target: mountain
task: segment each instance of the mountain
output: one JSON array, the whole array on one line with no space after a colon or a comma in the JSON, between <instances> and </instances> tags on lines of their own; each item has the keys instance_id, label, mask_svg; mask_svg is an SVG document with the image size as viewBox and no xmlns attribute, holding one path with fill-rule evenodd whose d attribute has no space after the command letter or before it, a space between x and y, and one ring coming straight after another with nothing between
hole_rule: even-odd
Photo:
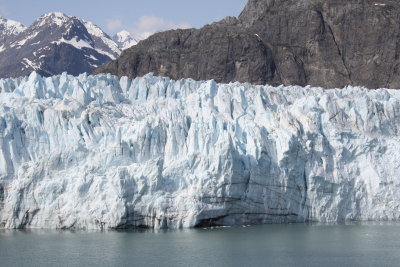
<instances>
[{"instance_id":1,"label":"mountain","mask_svg":"<svg viewBox=\"0 0 400 267\"><path fill-rule=\"evenodd\" d=\"M71 76L65 75L43 78L33 72L28 78L0 80L0 228L26 228L93 229L138 227L159 228L298 222L338 222L360 220L398 220L400 216L400 177L400 140L400 90L371 90L356 87L328 90L318 88L257 86L248 84L218 84L214 81L197 82L190 79L177 81L149 75L133 80L111 76Z\"/></svg>"},{"instance_id":2,"label":"mountain","mask_svg":"<svg viewBox=\"0 0 400 267\"><path fill-rule=\"evenodd\" d=\"M137 44L138 42L138 40L132 37L130 33L128 31L124 30L124 31L119 32L113 36L113 40L118 46L121 51L125 50Z\"/></svg>"},{"instance_id":3,"label":"mountain","mask_svg":"<svg viewBox=\"0 0 400 267\"><path fill-rule=\"evenodd\" d=\"M119 48L111 38L97 26L90 22L85 21L78 18L56 12L43 15L30 26L28 28L24 28L17 23L13 31L8 31L16 34L8 34L0 53L0 77L13 77L29 75L33 70L45 76L49 76L61 73L65 71L71 74L76 75L85 72L91 72L100 65L112 59L115 59L120 53Z\"/></svg>"},{"instance_id":4,"label":"mountain","mask_svg":"<svg viewBox=\"0 0 400 267\"><path fill-rule=\"evenodd\" d=\"M328 88L358 85L370 88L400 88L400 47L399 43L400 33L400 2L393 0L266 0L250 0L238 18L231 17L199 29L178 30L158 33L127 50L117 59L98 68L94 73L110 73L120 76L134 77L143 75L149 72L174 78L193 78L197 80L214 79L219 82L239 81L261 84L310 85Z\"/></svg>"},{"instance_id":5,"label":"mountain","mask_svg":"<svg viewBox=\"0 0 400 267\"><path fill-rule=\"evenodd\" d=\"M4 50L4 44L11 38L16 36L25 30L26 30L26 27L22 24L18 22L12 20L8 20L0 16L0 44L2 44L0 47L0 51L2 50L1 46Z\"/></svg>"},{"instance_id":6,"label":"mountain","mask_svg":"<svg viewBox=\"0 0 400 267\"><path fill-rule=\"evenodd\" d=\"M115 75L133 77L145 75L149 72L153 72L157 75L166 76L176 79L183 77L198 80L214 79L221 82L233 81L238 80L261 84L273 79L275 74L275 67L271 52L256 35L236 26L236 18L229 18L221 22L206 26L200 29L173 30L154 35L140 42L135 46L126 50L117 60L107 63L96 70L95 73L111 73Z\"/></svg>"}]
</instances>

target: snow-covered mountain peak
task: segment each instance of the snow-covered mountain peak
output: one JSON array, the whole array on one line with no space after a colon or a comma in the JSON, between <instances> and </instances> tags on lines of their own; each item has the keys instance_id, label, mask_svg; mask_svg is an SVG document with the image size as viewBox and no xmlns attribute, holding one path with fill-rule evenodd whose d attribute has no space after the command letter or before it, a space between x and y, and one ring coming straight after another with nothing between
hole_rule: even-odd
<instances>
[{"instance_id":1,"label":"snow-covered mountain peak","mask_svg":"<svg viewBox=\"0 0 400 267\"><path fill-rule=\"evenodd\" d=\"M130 33L128 31L124 30L119 32L116 34L117 37L123 39L127 39L132 38Z\"/></svg>"},{"instance_id":2,"label":"snow-covered mountain peak","mask_svg":"<svg viewBox=\"0 0 400 267\"><path fill-rule=\"evenodd\" d=\"M20 34L22 32L27 29L22 23L12 20L6 19L0 16L0 31L1 29L0 37L13 36Z\"/></svg>"},{"instance_id":3,"label":"snow-covered mountain peak","mask_svg":"<svg viewBox=\"0 0 400 267\"><path fill-rule=\"evenodd\" d=\"M124 50L129 48L138 43L138 40L133 37L132 36L128 31L124 30L119 32L113 36L113 41L118 45L119 49Z\"/></svg>"},{"instance_id":4,"label":"snow-covered mountain peak","mask_svg":"<svg viewBox=\"0 0 400 267\"><path fill-rule=\"evenodd\" d=\"M11 46L20 46L32 42L34 43L30 45L39 45L42 43L49 42L52 44L58 44L65 43L74 46L78 49L81 49L82 47L95 48L95 44L82 21L78 18L59 12L54 12L45 14L44 14L29 27L26 33L19 36L18 40L15 40ZM79 46L75 44L80 43Z\"/></svg>"},{"instance_id":5,"label":"snow-covered mountain peak","mask_svg":"<svg viewBox=\"0 0 400 267\"><path fill-rule=\"evenodd\" d=\"M5 23L2 19L0 22L0 39L5 39L0 48L1 55L0 60L0 73L1 77L17 77L22 75L26 75L35 70L42 75L47 76L58 74L64 71L76 75L85 72L90 72L99 66L112 59L115 59L121 52L116 43L107 34L94 24L74 16L70 16L60 12L46 13L38 19L28 28L16 28L21 32L11 37L5 37L1 38L1 22ZM14 62L11 68L9 62ZM15 22L10 25L17 25Z\"/></svg>"},{"instance_id":6,"label":"snow-covered mountain peak","mask_svg":"<svg viewBox=\"0 0 400 267\"><path fill-rule=\"evenodd\" d=\"M60 12L54 12L43 15L34 25L38 28L54 27L55 26L60 29L58 33L58 39L53 41L55 44L66 43L72 45L78 49L85 48L91 48L95 49L100 53L105 55L111 59L115 59L121 52L116 43L112 41L111 37L106 34L103 30L93 23L73 16L69 16ZM54 29L50 32L54 33Z\"/></svg>"},{"instance_id":7,"label":"snow-covered mountain peak","mask_svg":"<svg viewBox=\"0 0 400 267\"><path fill-rule=\"evenodd\" d=\"M51 12L53 13L48 13L41 16L36 22L39 25L37 26L42 26L52 24L54 24L60 27L61 26L68 22L72 17L69 16L61 12Z\"/></svg>"},{"instance_id":8,"label":"snow-covered mountain peak","mask_svg":"<svg viewBox=\"0 0 400 267\"><path fill-rule=\"evenodd\" d=\"M50 13L43 14L42 17L51 17L55 18L56 17L61 19L66 18L70 17L69 16L62 12L48 12Z\"/></svg>"}]
</instances>

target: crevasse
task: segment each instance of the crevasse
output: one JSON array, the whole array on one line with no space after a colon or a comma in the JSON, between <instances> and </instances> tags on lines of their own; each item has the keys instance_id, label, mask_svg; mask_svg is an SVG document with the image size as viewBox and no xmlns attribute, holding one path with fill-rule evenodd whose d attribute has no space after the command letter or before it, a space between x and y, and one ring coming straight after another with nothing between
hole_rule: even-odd
<instances>
[{"instance_id":1,"label":"crevasse","mask_svg":"<svg viewBox=\"0 0 400 267\"><path fill-rule=\"evenodd\" d=\"M355 87L327 90L317 88L256 86L236 83L218 84L213 81L197 82L189 79L177 81L150 75L132 80L109 75L72 77L65 74L48 78L32 73L29 77L0 80L0 228L60 228L93 229L138 227L161 228L177 228L201 226L301 222L333 222L351 220L396 220L400 218L400 134L400 92L393 90L371 90Z\"/></svg>"}]
</instances>

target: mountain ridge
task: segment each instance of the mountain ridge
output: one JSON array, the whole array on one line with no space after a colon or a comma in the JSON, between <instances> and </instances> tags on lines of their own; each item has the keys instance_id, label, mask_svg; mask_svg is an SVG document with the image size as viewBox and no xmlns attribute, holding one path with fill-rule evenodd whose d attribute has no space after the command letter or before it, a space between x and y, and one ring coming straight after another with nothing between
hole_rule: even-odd
<instances>
[{"instance_id":1,"label":"mountain ridge","mask_svg":"<svg viewBox=\"0 0 400 267\"><path fill-rule=\"evenodd\" d=\"M191 78L198 80L214 79L218 82L229 82L236 81L260 84L309 85L327 88L342 88L348 85L364 86L370 88L400 88L400 47L398 43L400 18L399 13L400 3L392 0L373 1L311 0L249 0L242 13L236 18L227 18L219 22L207 25L200 29L178 30L158 33L126 51L117 59L107 63L97 69L94 73L111 73L118 76L138 77L150 72L171 77L172 79ZM247 43L243 46L242 34L246 34Z\"/></svg>"},{"instance_id":2,"label":"mountain ridge","mask_svg":"<svg viewBox=\"0 0 400 267\"><path fill-rule=\"evenodd\" d=\"M0 40L2 39L3 43L0 47L0 77L6 78L11 77L16 77L29 75L33 70L44 76L50 76L60 74L64 72L75 75L86 72L91 73L95 68L108 61L117 58L121 52L118 46L107 33L93 23L74 16L69 16L61 12L52 12L43 15L36 20L28 27L14 21L5 19L0 19L0 28L8 26L8 31L3 31L3 36L0 35Z\"/></svg>"},{"instance_id":3,"label":"mountain ridge","mask_svg":"<svg viewBox=\"0 0 400 267\"><path fill-rule=\"evenodd\" d=\"M22 23L12 20L7 19L1 16L0 17L0 40L3 45L0 47L4 47L4 44L7 42L8 38L13 37L19 34L27 28Z\"/></svg>"}]
</instances>

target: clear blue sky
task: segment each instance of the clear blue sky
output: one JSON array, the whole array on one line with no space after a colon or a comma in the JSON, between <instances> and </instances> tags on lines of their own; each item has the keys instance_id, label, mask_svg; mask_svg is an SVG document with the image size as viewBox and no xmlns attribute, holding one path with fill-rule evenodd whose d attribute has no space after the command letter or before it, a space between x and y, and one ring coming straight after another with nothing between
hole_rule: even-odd
<instances>
[{"instance_id":1,"label":"clear blue sky","mask_svg":"<svg viewBox=\"0 0 400 267\"><path fill-rule=\"evenodd\" d=\"M56 11L64 12L69 15L73 15L93 22L111 34L123 29L139 34L146 32L164 30L164 28L189 27L200 27L211 22L219 20L226 16L238 16L248 0L61 0L0 0L0 14L6 18L19 21L26 25L30 25L36 18L45 13Z\"/></svg>"}]
</instances>

